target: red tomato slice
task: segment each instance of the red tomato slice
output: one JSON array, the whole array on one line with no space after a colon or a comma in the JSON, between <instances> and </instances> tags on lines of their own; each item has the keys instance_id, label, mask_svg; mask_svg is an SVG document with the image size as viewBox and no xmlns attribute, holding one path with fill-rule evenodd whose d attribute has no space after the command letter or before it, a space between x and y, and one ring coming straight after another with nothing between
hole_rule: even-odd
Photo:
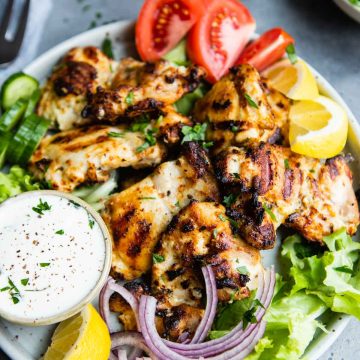
<instances>
[{"instance_id":1,"label":"red tomato slice","mask_svg":"<svg viewBox=\"0 0 360 360\"><path fill-rule=\"evenodd\" d=\"M295 42L293 38L281 28L275 28L270 30L269 30L263 34L256 40L246 47L242 54L240 56L236 64L241 64L248 63L256 67L260 72L281 58L285 53L286 47L290 44Z\"/></svg>"},{"instance_id":2,"label":"red tomato slice","mask_svg":"<svg viewBox=\"0 0 360 360\"><path fill-rule=\"evenodd\" d=\"M204 6L202 1L196 0L145 0L136 24L136 46L141 58L145 61L153 61L159 59L173 48L185 35L200 17L204 11Z\"/></svg>"},{"instance_id":3,"label":"red tomato slice","mask_svg":"<svg viewBox=\"0 0 360 360\"><path fill-rule=\"evenodd\" d=\"M255 21L248 9L237 0L215 0L206 2L206 12L188 34L187 51L190 58L193 62L202 66L208 71L208 80L213 82L217 80L227 72L229 68L233 65L248 42L256 26Z\"/></svg>"}]
</instances>

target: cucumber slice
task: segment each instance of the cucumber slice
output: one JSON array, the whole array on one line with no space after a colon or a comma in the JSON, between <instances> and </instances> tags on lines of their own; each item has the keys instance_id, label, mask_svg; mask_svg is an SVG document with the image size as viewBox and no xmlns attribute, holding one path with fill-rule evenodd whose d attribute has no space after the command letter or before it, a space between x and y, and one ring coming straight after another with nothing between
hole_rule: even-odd
<instances>
[{"instance_id":1,"label":"cucumber slice","mask_svg":"<svg viewBox=\"0 0 360 360\"><path fill-rule=\"evenodd\" d=\"M28 106L28 102L24 100L20 99L5 112L0 118L0 132L7 132L14 128L17 124L24 114Z\"/></svg>"},{"instance_id":2,"label":"cucumber slice","mask_svg":"<svg viewBox=\"0 0 360 360\"><path fill-rule=\"evenodd\" d=\"M39 122L39 117L35 115L31 115L25 119L16 132L12 140L11 140L6 153L6 157L9 162L13 164L19 164L19 161L27 145L34 134L34 132Z\"/></svg>"},{"instance_id":3,"label":"cucumber slice","mask_svg":"<svg viewBox=\"0 0 360 360\"><path fill-rule=\"evenodd\" d=\"M5 81L1 89L1 94L0 96L2 107L5 110L9 109L13 105L17 102L20 98L28 100L36 89L38 89L39 85L38 81L34 78L21 72L12 75Z\"/></svg>"},{"instance_id":4,"label":"cucumber slice","mask_svg":"<svg viewBox=\"0 0 360 360\"><path fill-rule=\"evenodd\" d=\"M6 133L1 135L0 136L0 171L3 166L4 166L6 159L6 152L8 147L10 143L11 138L13 134L11 133Z\"/></svg>"},{"instance_id":5,"label":"cucumber slice","mask_svg":"<svg viewBox=\"0 0 360 360\"><path fill-rule=\"evenodd\" d=\"M39 121L32 136L29 140L19 160L19 164L23 165L27 164L30 158L37 148L42 138L43 138L47 131L51 123L50 121L44 118L40 117L38 117ZM31 116L35 116L37 115L33 115Z\"/></svg>"},{"instance_id":6,"label":"cucumber slice","mask_svg":"<svg viewBox=\"0 0 360 360\"><path fill-rule=\"evenodd\" d=\"M40 89L36 89L33 93L29 99L27 108L25 112L24 117L25 118L29 116L34 113L37 105L39 101L41 96L41 92Z\"/></svg>"}]
</instances>

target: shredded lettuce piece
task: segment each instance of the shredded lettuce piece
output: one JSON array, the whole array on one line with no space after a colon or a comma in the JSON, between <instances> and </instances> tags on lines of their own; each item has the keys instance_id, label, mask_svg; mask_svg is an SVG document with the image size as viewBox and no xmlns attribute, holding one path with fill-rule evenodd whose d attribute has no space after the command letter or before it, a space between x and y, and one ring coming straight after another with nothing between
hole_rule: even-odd
<instances>
[{"instance_id":1,"label":"shredded lettuce piece","mask_svg":"<svg viewBox=\"0 0 360 360\"><path fill-rule=\"evenodd\" d=\"M16 165L11 167L8 173L4 173L0 172L0 203L11 197L27 191L38 190L41 188L41 184L33 181L31 175L27 173L24 169Z\"/></svg>"},{"instance_id":2,"label":"shredded lettuce piece","mask_svg":"<svg viewBox=\"0 0 360 360\"><path fill-rule=\"evenodd\" d=\"M186 39L184 38L170 51L163 57L164 59L174 63L175 64L181 66L186 66L190 63L187 57L186 48Z\"/></svg>"},{"instance_id":3,"label":"shredded lettuce piece","mask_svg":"<svg viewBox=\"0 0 360 360\"><path fill-rule=\"evenodd\" d=\"M267 326L264 336L259 342L252 353L245 359L250 360L270 360L274 359L291 360L297 360L301 358L307 347L313 339L317 330L327 331L317 318L329 309L335 312L350 314L360 319L360 277L359 266L360 244L356 242L346 233L345 229L342 229L323 239L328 249L320 249L305 243L299 235L290 236L284 241L281 254L281 259L284 266L284 273L289 274L284 281L278 274L276 291L272 303L265 316Z\"/></svg>"}]
</instances>

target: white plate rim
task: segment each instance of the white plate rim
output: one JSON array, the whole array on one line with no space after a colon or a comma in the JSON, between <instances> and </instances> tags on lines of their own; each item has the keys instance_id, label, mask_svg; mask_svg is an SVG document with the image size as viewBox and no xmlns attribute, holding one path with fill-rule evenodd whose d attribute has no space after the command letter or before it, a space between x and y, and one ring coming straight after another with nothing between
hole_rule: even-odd
<instances>
[{"instance_id":1,"label":"white plate rim","mask_svg":"<svg viewBox=\"0 0 360 360\"><path fill-rule=\"evenodd\" d=\"M49 64L54 64L71 48L87 42L90 46L95 38L103 38L107 34L114 34L119 32L119 40L125 43L130 39L121 36L132 30L134 24L134 20L122 20L89 30L70 38L64 41L45 52L24 68L24 72L31 74L38 72L42 68L46 68L46 72L49 73ZM352 149L353 152L357 152L356 158L360 160L360 127L354 115L341 96L329 82L316 70L310 66L316 78L321 91L332 98L344 107L347 113L349 120L349 135L352 139L351 141L357 143L356 148ZM349 315L339 314L339 318L333 322L328 334L324 334L316 341L312 341L310 349L306 353L306 360L316 360L331 346L340 335L347 325L351 318ZM0 320L0 348L11 358L17 360L34 360L19 344L12 341L2 322ZM86 41L92 38L91 42ZM118 29L122 29L121 33Z\"/></svg>"},{"instance_id":2,"label":"white plate rim","mask_svg":"<svg viewBox=\"0 0 360 360\"><path fill-rule=\"evenodd\" d=\"M354 20L359 23L360 23L360 7L357 6L353 4L351 4L349 0L334 0L334 1L341 10Z\"/></svg>"}]
</instances>

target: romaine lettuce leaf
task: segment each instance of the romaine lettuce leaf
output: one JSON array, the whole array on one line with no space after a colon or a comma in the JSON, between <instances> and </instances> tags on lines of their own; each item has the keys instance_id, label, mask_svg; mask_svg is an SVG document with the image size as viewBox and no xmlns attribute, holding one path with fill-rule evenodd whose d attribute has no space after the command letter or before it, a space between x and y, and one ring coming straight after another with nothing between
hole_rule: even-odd
<instances>
[{"instance_id":1,"label":"romaine lettuce leaf","mask_svg":"<svg viewBox=\"0 0 360 360\"><path fill-rule=\"evenodd\" d=\"M40 184L32 181L32 177L23 169L21 167L14 165L16 166L11 167L8 174L0 172L0 203L4 201L8 198L26 191L36 190L40 189Z\"/></svg>"}]
</instances>

